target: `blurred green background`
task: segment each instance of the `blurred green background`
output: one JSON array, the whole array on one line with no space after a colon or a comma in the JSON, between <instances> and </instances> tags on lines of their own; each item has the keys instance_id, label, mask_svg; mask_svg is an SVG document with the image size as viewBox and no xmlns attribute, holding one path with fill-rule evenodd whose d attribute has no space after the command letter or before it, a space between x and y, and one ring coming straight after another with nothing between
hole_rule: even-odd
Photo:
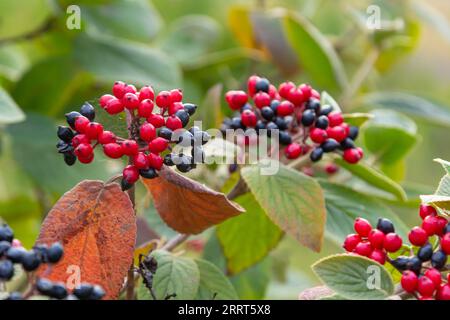
<instances>
[{"instance_id":1,"label":"blurred green background","mask_svg":"<svg viewBox=\"0 0 450 320\"><path fill-rule=\"evenodd\" d=\"M268 77L276 85L285 80L309 83L332 94L340 103L344 111L367 111L380 108L391 109L411 118L418 126L411 131L416 140L405 152L406 158L398 161L385 161L370 153L366 159L403 185L412 199L421 193L433 192L442 174L440 166L431 162L435 157L450 159L449 137L450 115L450 2L443 0L353 1L333 0L229 1L193 0L92 0L79 1L57 0L1 0L0 5L0 216L13 227L26 246L31 246L37 235L42 219L57 199L82 179L104 179L121 169L122 164L104 159L99 154L93 164L86 166L78 164L69 170L56 152L56 125L63 122L64 112L78 109L85 100L93 100L109 90L115 80L127 81L138 85L151 84L157 89L183 88L185 99L200 106L197 118L204 120L206 127L217 126L229 112L223 102L223 92L229 89L243 87L248 76L254 73ZM317 283L308 266L320 257L340 250L330 242L322 254L313 254L286 237L266 261L234 277L233 281L243 298L295 298L302 289ZM215 188L220 188L224 171L203 170L195 176ZM417 221L414 200L410 205L394 206L394 210L411 226ZM142 211L153 228L163 235L170 236L172 232L161 225L151 206ZM370 4L380 7L381 30L369 30L366 23L374 14L366 10ZM214 239L210 239L205 250L205 256L219 265L223 264ZM77 7L81 18L81 29L67 28L77 22Z\"/></svg>"}]
</instances>

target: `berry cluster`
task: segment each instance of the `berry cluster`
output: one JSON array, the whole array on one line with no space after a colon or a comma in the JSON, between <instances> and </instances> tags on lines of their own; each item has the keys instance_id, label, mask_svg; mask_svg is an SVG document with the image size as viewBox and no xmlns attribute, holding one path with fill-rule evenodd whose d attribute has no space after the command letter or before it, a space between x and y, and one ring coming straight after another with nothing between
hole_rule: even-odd
<instances>
[{"instance_id":1,"label":"berry cluster","mask_svg":"<svg viewBox=\"0 0 450 320\"><path fill-rule=\"evenodd\" d=\"M221 128L223 132L228 129L242 129L246 131L252 129L259 133L261 129L267 129L267 135L271 136L271 130L279 130L279 143L285 146L284 153L287 159L295 159L310 152L310 159L314 162L319 161L326 152L342 152L343 159L350 163L356 163L364 156L361 148L355 147L354 141L358 135L358 127L351 126L344 122L342 114L329 105L321 105L319 93L309 85L305 84L298 86L291 82L283 82L278 89L266 79L253 75L247 81L248 92L237 90L227 91L225 98L230 108L241 113L230 119L225 119ZM253 101L253 105L249 103L249 96Z\"/></svg>"},{"instance_id":2,"label":"berry cluster","mask_svg":"<svg viewBox=\"0 0 450 320\"><path fill-rule=\"evenodd\" d=\"M197 163L203 162L204 156L202 146L211 138L208 134L194 127L189 130L182 129L189 123L190 117L195 113L197 106L192 103L182 103L183 95L181 90L161 91L156 96L152 86L144 86L138 92L133 85L118 81L113 85L112 94L106 94L100 97L99 104L108 114L115 115L124 111L128 113L130 120L128 124L129 138L124 138L117 136L111 131L104 130L103 125L95 121L95 109L90 103L84 103L79 112L73 111L65 115L69 127L59 127L57 134L60 140L57 145L58 151L64 155L65 162L69 165L73 165L77 159L82 163L91 163L94 158L94 148L102 144L104 155L114 159L129 157L129 165L123 169L122 190L128 190L141 176L148 179L156 178L163 165L176 165L179 171L187 172L194 168ZM167 150L172 150L171 143L186 147L192 147L190 156L182 153L170 153L163 155Z\"/></svg>"},{"instance_id":3,"label":"berry cluster","mask_svg":"<svg viewBox=\"0 0 450 320\"><path fill-rule=\"evenodd\" d=\"M422 220L422 224L411 229L408 235L410 246L401 251L403 240L394 233L394 227L388 219L380 219L376 229L372 230L369 222L361 218L356 219L354 227L357 234L348 235L345 240L343 246L347 251L368 257L382 264L387 261L402 274L401 281L402 289L422 300L450 300L450 274L445 275L449 270L447 263L447 258L450 253L450 222L444 217L439 215L434 207L427 205L421 205L419 213ZM390 259L386 253L398 253L395 259ZM409 255L398 255L407 252Z\"/></svg>"},{"instance_id":4,"label":"berry cluster","mask_svg":"<svg viewBox=\"0 0 450 320\"><path fill-rule=\"evenodd\" d=\"M14 232L6 223L0 226L0 282L11 280L15 274L15 270L14 266L20 264L24 271L30 273L45 265L49 268L60 261L64 253L62 245L57 242L49 246L41 244L35 246L30 250L26 250L18 239L14 239ZM63 283L59 282L53 282L44 278L38 278L34 284L35 290L41 294L56 299L84 299L97 300L102 298L106 294L100 286L87 284L83 284L74 289L73 293L69 295L69 292ZM11 292L6 299L10 300L21 300L25 298L20 292Z\"/></svg>"}]
</instances>

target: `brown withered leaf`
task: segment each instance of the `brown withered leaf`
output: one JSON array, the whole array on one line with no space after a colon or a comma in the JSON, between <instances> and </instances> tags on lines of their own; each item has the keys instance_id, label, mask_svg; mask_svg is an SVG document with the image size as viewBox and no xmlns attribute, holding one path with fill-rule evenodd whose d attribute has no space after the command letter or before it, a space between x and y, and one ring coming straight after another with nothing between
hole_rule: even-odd
<instances>
[{"instance_id":1,"label":"brown withered leaf","mask_svg":"<svg viewBox=\"0 0 450 320\"><path fill-rule=\"evenodd\" d=\"M143 182L151 193L154 200L154 205L161 217L169 227L181 233L188 234L196 234L231 217L236 216L246 211L242 207L231 201L222 193L217 192L193 180L183 176L168 168L164 167L159 173L159 178L149 179L143 179Z\"/></svg>"},{"instance_id":2,"label":"brown withered leaf","mask_svg":"<svg viewBox=\"0 0 450 320\"><path fill-rule=\"evenodd\" d=\"M58 241L64 245L64 255L61 261L52 268L49 274L44 275L52 281L74 282L75 269L79 268L81 281L101 285L106 292L105 299L112 299L117 298L128 270L133 260L133 255L136 238L136 218L132 204L127 194L122 192L118 184L114 183L105 185L102 181L90 181L84 180L60 198L44 220L37 243L48 244ZM41 275L46 270L40 270Z\"/></svg>"}]
</instances>

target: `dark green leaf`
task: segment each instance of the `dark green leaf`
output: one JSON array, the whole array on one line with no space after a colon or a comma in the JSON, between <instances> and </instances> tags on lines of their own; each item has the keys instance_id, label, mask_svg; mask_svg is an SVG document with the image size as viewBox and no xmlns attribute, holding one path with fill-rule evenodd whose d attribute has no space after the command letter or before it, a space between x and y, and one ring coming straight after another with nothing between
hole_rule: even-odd
<instances>
[{"instance_id":1,"label":"dark green leaf","mask_svg":"<svg viewBox=\"0 0 450 320\"><path fill-rule=\"evenodd\" d=\"M228 279L224 274L218 267L211 263L205 260L198 259L194 261L196 263L200 273L200 282L196 298L198 300L209 300L213 299L220 300L233 300L238 299L237 294L233 286Z\"/></svg>"}]
</instances>

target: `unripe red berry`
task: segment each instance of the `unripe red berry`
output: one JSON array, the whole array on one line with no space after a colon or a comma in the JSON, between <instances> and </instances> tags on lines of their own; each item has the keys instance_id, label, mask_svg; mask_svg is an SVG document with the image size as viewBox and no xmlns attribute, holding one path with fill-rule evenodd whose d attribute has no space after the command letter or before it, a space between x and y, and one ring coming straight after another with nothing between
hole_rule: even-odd
<instances>
[{"instance_id":1,"label":"unripe red berry","mask_svg":"<svg viewBox=\"0 0 450 320\"><path fill-rule=\"evenodd\" d=\"M166 127L172 130L173 131L178 130L176 129L181 129L183 126L182 122L178 117L173 115L173 116L168 117L166 120Z\"/></svg>"},{"instance_id":2,"label":"unripe red berry","mask_svg":"<svg viewBox=\"0 0 450 320\"><path fill-rule=\"evenodd\" d=\"M129 165L125 167L123 171L123 179L125 179L128 183L132 184L136 182L138 180L139 176L139 172L137 168L133 165Z\"/></svg>"},{"instance_id":3,"label":"unripe red berry","mask_svg":"<svg viewBox=\"0 0 450 320\"><path fill-rule=\"evenodd\" d=\"M343 159L347 162L352 164L356 163L361 159L361 155L359 151L355 148L351 148L353 149L346 149L343 154Z\"/></svg>"},{"instance_id":4,"label":"unripe red berry","mask_svg":"<svg viewBox=\"0 0 450 320\"><path fill-rule=\"evenodd\" d=\"M295 159L299 157L302 153L303 149L302 146L297 143L292 143L287 146L286 147L284 151L287 158L290 159Z\"/></svg>"},{"instance_id":5,"label":"unripe red berry","mask_svg":"<svg viewBox=\"0 0 450 320\"><path fill-rule=\"evenodd\" d=\"M122 143L122 150L124 155L132 156L136 155L139 151L139 147L136 141L132 140L124 140Z\"/></svg>"},{"instance_id":6,"label":"unripe red berry","mask_svg":"<svg viewBox=\"0 0 450 320\"><path fill-rule=\"evenodd\" d=\"M143 123L140 127L139 134L140 132L140 137L143 141L147 141L148 142L156 138L156 128L151 124L147 122L145 123Z\"/></svg>"},{"instance_id":7,"label":"unripe red berry","mask_svg":"<svg viewBox=\"0 0 450 320\"><path fill-rule=\"evenodd\" d=\"M155 128L159 128L165 125L165 120L163 116L159 114L152 114L147 118L147 122L148 122L154 126Z\"/></svg>"},{"instance_id":8,"label":"unripe red berry","mask_svg":"<svg viewBox=\"0 0 450 320\"><path fill-rule=\"evenodd\" d=\"M174 89L170 91L170 100L172 104L177 102L181 102L183 98L183 94L181 89Z\"/></svg>"},{"instance_id":9,"label":"unripe red berry","mask_svg":"<svg viewBox=\"0 0 450 320\"><path fill-rule=\"evenodd\" d=\"M126 93L125 89L126 85L124 82L120 81L116 81L113 86L112 91L113 95L118 99L122 99L122 98L125 94Z\"/></svg>"},{"instance_id":10,"label":"unripe red berry","mask_svg":"<svg viewBox=\"0 0 450 320\"><path fill-rule=\"evenodd\" d=\"M153 88L150 86L145 86L141 88L139 92L139 100L141 101L145 101L143 100L149 99L153 101L155 96Z\"/></svg>"},{"instance_id":11,"label":"unripe red berry","mask_svg":"<svg viewBox=\"0 0 450 320\"><path fill-rule=\"evenodd\" d=\"M448 255L450 255L450 233L446 233L442 238L440 243L442 251L443 251Z\"/></svg>"},{"instance_id":12,"label":"unripe red berry","mask_svg":"<svg viewBox=\"0 0 450 320\"><path fill-rule=\"evenodd\" d=\"M344 120L341 112L337 111L334 111L328 114L329 126L332 127L337 126L343 123L343 119Z\"/></svg>"},{"instance_id":13,"label":"unripe red berry","mask_svg":"<svg viewBox=\"0 0 450 320\"><path fill-rule=\"evenodd\" d=\"M401 279L401 285L404 290L409 293L413 293L416 291L418 283L418 279L417 275L413 272L408 270L408 271L403 272Z\"/></svg>"},{"instance_id":14,"label":"unripe red berry","mask_svg":"<svg viewBox=\"0 0 450 320\"><path fill-rule=\"evenodd\" d=\"M426 270L424 274L427 277L432 281L436 289L438 289L440 286L442 282L442 277L440 271L434 268L429 268L431 269Z\"/></svg>"},{"instance_id":15,"label":"unripe red berry","mask_svg":"<svg viewBox=\"0 0 450 320\"><path fill-rule=\"evenodd\" d=\"M132 110L138 108L138 107L140 103L139 99L136 94L130 93L126 93L122 99L122 102L126 109Z\"/></svg>"},{"instance_id":16,"label":"unripe red berry","mask_svg":"<svg viewBox=\"0 0 450 320\"><path fill-rule=\"evenodd\" d=\"M123 151L122 146L116 143L109 143L104 145L103 146L103 150L105 155L113 159L117 159L122 157L123 155Z\"/></svg>"},{"instance_id":17,"label":"unripe red berry","mask_svg":"<svg viewBox=\"0 0 450 320\"><path fill-rule=\"evenodd\" d=\"M435 290L435 286L433 282L428 277L424 276L423 276L418 279L417 290L419 293L420 294L425 297L429 297L433 296Z\"/></svg>"},{"instance_id":18,"label":"unripe red berry","mask_svg":"<svg viewBox=\"0 0 450 320\"><path fill-rule=\"evenodd\" d=\"M150 152L159 154L160 153L167 149L168 145L168 140L167 140L163 138L160 137L156 138L149 143L149 148Z\"/></svg>"},{"instance_id":19,"label":"unripe red berry","mask_svg":"<svg viewBox=\"0 0 450 320\"><path fill-rule=\"evenodd\" d=\"M141 152L138 152L137 154L133 156L133 160L132 161L134 166L138 169L145 169L149 167L149 162L147 157L145 153Z\"/></svg>"},{"instance_id":20,"label":"unripe red berry","mask_svg":"<svg viewBox=\"0 0 450 320\"><path fill-rule=\"evenodd\" d=\"M148 156L149 165L156 170L160 170L162 168L163 162L163 158L157 154L153 153L149 153Z\"/></svg>"},{"instance_id":21,"label":"unripe red berry","mask_svg":"<svg viewBox=\"0 0 450 320\"><path fill-rule=\"evenodd\" d=\"M169 111L168 109L169 115L174 115L177 111L181 110L184 110L184 105L180 102L173 102L169 107Z\"/></svg>"},{"instance_id":22,"label":"unripe red berry","mask_svg":"<svg viewBox=\"0 0 450 320\"><path fill-rule=\"evenodd\" d=\"M432 206L424 204L422 204L420 205L419 214L422 219L425 219L426 216L432 215L434 216L438 214L437 213L436 209Z\"/></svg>"},{"instance_id":23,"label":"unripe red berry","mask_svg":"<svg viewBox=\"0 0 450 320\"><path fill-rule=\"evenodd\" d=\"M161 91L156 97L155 103L156 101L157 106L164 109L169 107L171 103L170 94L170 92L168 91Z\"/></svg>"},{"instance_id":24,"label":"unripe red berry","mask_svg":"<svg viewBox=\"0 0 450 320\"><path fill-rule=\"evenodd\" d=\"M107 103L104 109L105 109L105 111L112 115L117 114L123 111L125 107L124 106L120 100L116 98L112 99L110 99Z\"/></svg>"},{"instance_id":25,"label":"unripe red berry","mask_svg":"<svg viewBox=\"0 0 450 320\"><path fill-rule=\"evenodd\" d=\"M336 164L332 163L330 163L325 166L325 171L326 173L332 175L330 174L335 174L339 169L339 168Z\"/></svg>"},{"instance_id":26,"label":"unripe red berry","mask_svg":"<svg viewBox=\"0 0 450 320\"><path fill-rule=\"evenodd\" d=\"M77 157L82 158L86 158L90 157L93 153L93 148L90 144L82 143L75 148L74 152Z\"/></svg>"},{"instance_id":27,"label":"unripe red berry","mask_svg":"<svg viewBox=\"0 0 450 320\"><path fill-rule=\"evenodd\" d=\"M248 98L247 94L243 91L239 90L231 90L233 91L228 91L225 96L225 99L229 106L231 110L238 110L247 103L248 99Z\"/></svg>"},{"instance_id":28,"label":"unripe red berry","mask_svg":"<svg viewBox=\"0 0 450 320\"><path fill-rule=\"evenodd\" d=\"M351 234L347 236L344 241L343 248L348 252L353 252L357 245L362 241L361 237L357 234Z\"/></svg>"},{"instance_id":29,"label":"unripe red berry","mask_svg":"<svg viewBox=\"0 0 450 320\"><path fill-rule=\"evenodd\" d=\"M84 134L78 134L72 138L72 145L75 149L78 145L85 143L86 144L90 144L90 139Z\"/></svg>"},{"instance_id":30,"label":"unripe red berry","mask_svg":"<svg viewBox=\"0 0 450 320\"><path fill-rule=\"evenodd\" d=\"M423 246L428 240L428 236L427 232L423 229L419 227L416 226L409 232L408 237L411 244L417 246Z\"/></svg>"},{"instance_id":31,"label":"unripe red berry","mask_svg":"<svg viewBox=\"0 0 450 320\"><path fill-rule=\"evenodd\" d=\"M304 96L305 100L309 100L307 99L311 98L312 91L312 87L310 85L306 84L302 84L297 88L300 90L301 90Z\"/></svg>"},{"instance_id":32,"label":"unripe red berry","mask_svg":"<svg viewBox=\"0 0 450 320\"><path fill-rule=\"evenodd\" d=\"M271 101L269 94L265 92L259 92L254 95L253 99L256 107L260 109L266 106L269 106Z\"/></svg>"},{"instance_id":33,"label":"unripe red berry","mask_svg":"<svg viewBox=\"0 0 450 320\"><path fill-rule=\"evenodd\" d=\"M111 143L115 143L116 141L116 136L110 131L103 131L98 137L97 139L99 143L103 145L106 144Z\"/></svg>"},{"instance_id":34,"label":"unripe red berry","mask_svg":"<svg viewBox=\"0 0 450 320\"><path fill-rule=\"evenodd\" d=\"M260 77L254 75L250 77L249 78L247 82L247 86L249 95L252 96L256 93L256 84L260 79Z\"/></svg>"},{"instance_id":35,"label":"unripe red berry","mask_svg":"<svg viewBox=\"0 0 450 320\"><path fill-rule=\"evenodd\" d=\"M374 230L371 230L368 236L368 239L372 246L373 247L377 249L382 249L385 237L385 234L381 231L377 229L372 229Z\"/></svg>"},{"instance_id":36,"label":"unripe red berry","mask_svg":"<svg viewBox=\"0 0 450 320\"><path fill-rule=\"evenodd\" d=\"M241 115L241 118L242 124L246 126L247 127L255 127L257 123L258 120L256 115L253 111L249 110L244 110Z\"/></svg>"},{"instance_id":37,"label":"unripe red berry","mask_svg":"<svg viewBox=\"0 0 450 320\"><path fill-rule=\"evenodd\" d=\"M347 136L346 132L344 128L340 126L333 126L335 127L330 127L326 129L327 134L329 138L332 138L339 142L342 142Z\"/></svg>"},{"instance_id":38,"label":"unripe red berry","mask_svg":"<svg viewBox=\"0 0 450 320\"><path fill-rule=\"evenodd\" d=\"M355 219L354 224L354 229L360 236L364 237L368 237L372 229L372 227L369 221L363 218L362 218L358 217L360 218Z\"/></svg>"},{"instance_id":39,"label":"unripe red berry","mask_svg":"<svg viewBox=\"0 0 450 320\"><path fill-rule=\"evenodd\" d=\"M317 128L313 128L310 132L310 137L313 142L321 144L322 143L328 138L327 131L323 129Z\"/></svg>"},{"instance_id":40,"label":"unripe red berry","mask_svg":"<svg viewBox=\"0 0 450 320\"><path fill-rule=\"evenodd\" d=\"M102 108L104 108L110 100L115 98L114 96L109 94L104 94L106 95L102 95L99 100L99 103Z\"/></svg>"},{"instance_id":41,"label":"unripe red berry","mask_svg":"<svg viewBox=\"0 0 450 320\"><path fill-rule=\"evenodd\" d=\"M386 261L386 257L387 255L385 251L381 249L374 249L370 255L369 258L383 265L384 265Z\"/></svg>"},{"instance_id":42,"label":"unripe red berry","mask_svg":"<svg viewBox=\"0 0 450 320\"><path fill-rule=\"evenodd\" d=\"M75 128L77 132L81 133L85 133L85 131L87 127L90 122L87 118L83 116L80 116L76 118L75 123Z\"/></svg>"},{"instance_id":43,"label":"unripe red berry","mask_svg":"<svg viewBox=\"0 0 450 320\"><path fill-rule=\"evenodd\" d=\"M369 242L365 242L363 241L356 245L354 252L359 255L367 257L370 257L373 251L373 249L370 243Z\"/></svg>"},{"instance_id":44,"label":"unripe red berry","mask_svg":"<svg viewBox=\"0 0 450 320\"><path fill-rule=\"evenodd\" d=\"M399 250L402 246L402 240L400 236L395 233L389 233L385 235L385 238L383 244L384 249L389 252L395 252Z\"/></svg>"},{"instance_id":45,"label":"unripe red berry","mask_svg":"<svg viewBox=\"0 0 450 320\"><path fill-rule=\"evenodd\" d=\"M296 87L294 83L289 81L290 82L284 82L279 85L279 89L278 91L280 96L285 99L288 99L290 91Z\"/></svg>"},{"instance_id":46,"label":"unripe red berry","mask_svg":"<svg viewBox=\"0 0 450 320\"><path fill-rule=\"evenodd\" d=\"M431 236L437 234L439 230L438 231L439 223L437 217L432 215L430 215L425 217L422 223L422 227L426 232L429 236Z\"/></svg>"},{"instance_id":47,"label":"unripe red berry","mask_svg":"<svg viewBox=\"0 0 450 320\"><path fill-rule=\"evenodd\" d=\"M450 284L444 284L446 285L441 285L436 294L436 299L439 300L450 300Z\"/></svg>"},{"instance_id":48,"label":"unripe red berry","mask_svg":"<svg viewBox=\"0 0 450 320\"><path fill-rule=\"evenodd\" d=\"M283 101L278 105L277 110L277 115L281 116L282 117L290 115L294 112L294 106L292 102L285 100L287 101Z\"/></svg>"},{"instance_id":49,"label":"unripe red berry","mask_svg":"<svg viewBox=\"0 0 450 320\"><path fill-rule=\"evenodd\" d=\"M299 106L303 103L307 101L307 99L305 99L305 97L303 93L300 89L296 88L292 88L289 93L287 99L288 100L294 104L295 106Z\"/></svg>"},{"instance_id":50,"label":"unripe red berry","mask_svg":"<svg viewBox=\"0 0 450 320\"><path fill-rule=\"evenodd\" d=\"M139 117L146 118L147 118L151 115L154 108L154 102L150 99L143 99L139 104L138 109L138 113Z\"/></svg>"},{"instance_id":51,"label":"unripe red berry","mask_svg":"<svg viewBox=\"0 0 450 320\"><path fill-rule=\"evenodd\" d=\"M84 164L88 164L92 162L94 159L94 155L92 152L92 154L86 157L78 157L79 162Z\"/></svg>"},{"instance_id":52,"label":"unripe red berry","mask_svg":"<svg viewBox=\"0 0 450 320\"><path fill-rule=\"evenodd\" d=\"M85 129L85 133L88 138L92 140L96 140L103 132L103 126L100 124L96 122L90 122Z\"/></svg>"}]
</instances>

